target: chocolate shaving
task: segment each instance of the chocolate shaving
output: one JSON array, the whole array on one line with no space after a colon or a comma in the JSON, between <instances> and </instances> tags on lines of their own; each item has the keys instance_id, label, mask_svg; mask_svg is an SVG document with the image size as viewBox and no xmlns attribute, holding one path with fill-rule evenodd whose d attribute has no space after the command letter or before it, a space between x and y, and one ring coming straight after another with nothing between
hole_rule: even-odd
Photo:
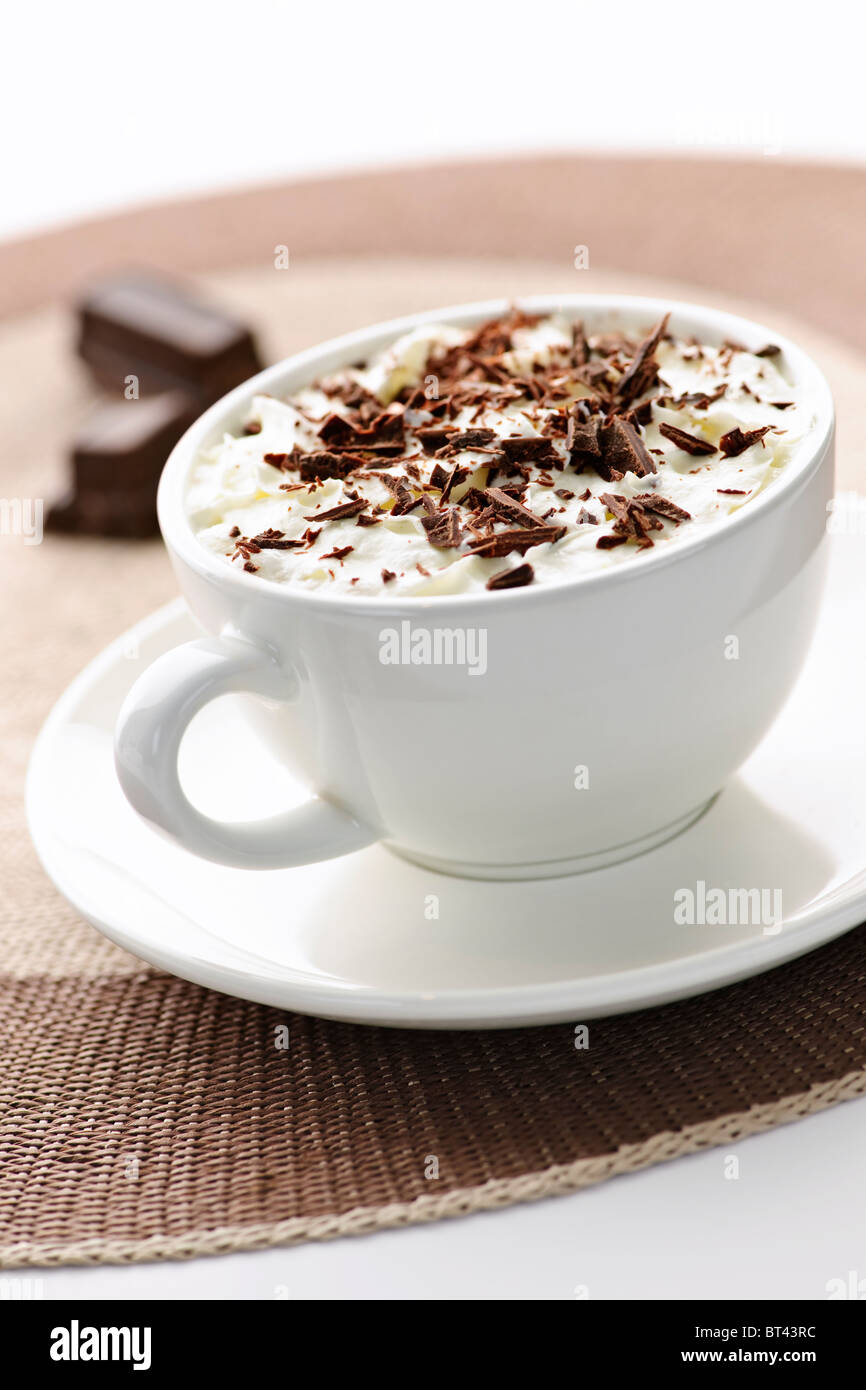
<instances>
[{"instance_id":1,"label":"chocolate shaving","mask_svg":"<svg viewBox=\"0 0 866 1390\"><path fill-rule=\"evenodd\" d=\"M348 448L374 450L402 448L404 436L404 422L402 413L385 411L365 425L357 425L345 416L334 413L328 416L317 431L321 440L332 448L341 449Z\"/></svg>"},{"instance_id":2,"label":"chocolate shaving","mask_svg":"<svg viewBox=\"0 0 866 1390\"><path fill-rule=\"evenodd\" d=\"M395 501L390 511L391 517L396 517L410 514L413 511L421 504L421 498L413 498L407 487L403 492L395 497Z\"/></svg>"},{"instance_id":3,"label":"chocolate shaving","mask_svg":"<svg viewBox=\"0 0 866 1390\"><path fill-rule=\"evenodd\" d=\"M653 401L647 400L638 406L627 412L627 418L637 425L645 427L651 423L653 418Z\"/></svg>"},{"instance_id":4,"label":"chocolate shaving","mask_svg":"<svg viewBox=\"0 0 866 1390\"><path fill-rule=\"evenodd\" d=\"M444 504L449 498L454 487L458 485L466 479L469 475L470 469L459 465L455 465L450 474L442 490L440 502Z\"/></svg>"},{"instance_id":5,"label":"chocolate shaving","mask_svg":"<svg viewBox=\"0 0 866 1390\"><path fill-rule=\"evenodd\" d=\"M619 495L605 493L599 494L599 499L612 514L616 520L627 523L629 515L629 503L627 499Z\"/></svg>"},{"instance_id":6,"label":"chocolate shaving","mask_svg":"<svg viewBox=\"0 0 866 1390\"><path fill-rule=\"evenodd\" d=\"M289 550L302 547L306 543L301 539L289 539L285 537L284 533L276 531L272 528L254 537L253 541L259 550Z\"/></svg>"},{"instance_id":7,"label":"chocolate shaving","mask_svg":"<svg viewBox=\"0 0 866 1390\"><path fill-rule=\"evenodd\" d=\"M493 488L486 488L485 494L497 512L508 520L524 527L544 526L543 520L535 515L532 511L510 496L503 489Z\"/></svg>"},{"instance_id":8,"label":"chocolate shaving","mask_svg":"<svg viewBox=\"0 0 866 1390\"><path fill-rule=\"evenodd\" d=\"M593 524L599 524L597 517L582 507L577 517L576 525Z\"/></svg>"},{"instance_id":9,"label":"chocolate shaving","mask_svg":"<svg viewBox=\"0 0 866 1390\"><path fill-rule=\"evenodd\" d=\"M659 404L668 405L673 408L680 408L685 405L691 406L696 410L708 409L709 405L720 399L727 393L727 383L723 383L712 392L696 392L684 394L678 397L666 396L659 398Z\"/></svg>"},{"instance_id":10,"label":"chocolate shaving","mask_svg":"<svg viewBox=\"0 0 866 1390\"><path fill-rule=\"evenodd\" d=\"M430 484L434 487L440 489L444 489L449 480L450 474L441 464L437 462L431 471L430 478Z\"/></svg>"},{"instance_id":11,"label":"chocolate shaving","mask_svg":"<svg viewBox=\"0 0 866 1390\"><path fill-rule=\"evenodd\" d=\"M493 429L485 428L477 428L463 431L452 435L444 446L437 450L437 457L449 457L456 452L488 446L496 440L496 434Z\"/></svg>"},{"instance_id":12,"label":"chocolate shaving","mask_svg":"<svg viewBox=\"0 0 866 1390\"><path fill-rule=\"evenodd\" d=\"M678 522L691 519L691 514L686 511L670 500L654 493L637 494L635 499L645 510Z\"/></svg>"},{"instance_id":13,"label":"chocolate shaving","mask_svg":"<svg viewBox=\"0 0 866 1390\"><path fill-rule=\"evenodd\" d=\"M285 471L289 469L298 469L302 480L311 482L317 479L344 478L356 468L363 466L366 460L359 455L348 453L338 454L325 450L304 452L296 446L291 455L273 456L265 456L266 461L271 461L278 456L285 461L279 465Z\"/></svg>"},{"instance_id":14,"label":"chocolate shaving","mask_svg":"<svg viewBox=\"0 0 866 1390\"><path fill-rule=\"evenodd\" d=\"M544 435L555 438L564 438L567 434L569 417L565 413L560 411L550 415L542 422L542 430Z\"/></svg>"},{"instance_id":15,"label":"chocolate shaving","mask_svg":"<svg viewBox=\"0 0 866 1390\"><path fill-rule=\"evenodd\" d=\"M552 441L548 437L540 436L517 436L501 439L500 444L503 453L509 462L554 462L558 460Z\"/></svg>"},{"instance_id":16,"label":"chocolate shaving","mask_svg":"<svg viewBox=\"0 0 866 1390\"><path fill-rule=\"evenodd\" d=\"M651 529L661 529L662 523L654 517L649 517L639 502L616 495L602 494L600 499L615 517L614 534L636 540L641 548L652 546L653 542L649 535Z\"/></svg>"},{"instance_id":17,"label":"chocolate shaving","mask_svg":"<svg viewBox=\"0 0 866 1390\"><path fill-rule=\"evenodd\" d=\"M437 548L455 548L460 545L462 538L462 532L459 524L457 509L452 507L444 509L422 518L422 525L426 531L428 543Z\"/></svg>"},{"instance_id":18,"label":"chocolate shaving","mask_svg":"<svg viewBox=\"0 0 866 1390\"><path fill-rule=\"evenodd\" d=\"M588 362L590 353L582 321L576 321L572 329L572 360L574 365L578 367L582 366Z\"/></svg>"},{"instance_id":19,"label":"chocolate shaving","mask_svg":"<svg viewBox=\"0 0 866 1390\"><path fill-rule=\"evenodd\" d=\"M515 551L523 554L528 548L544 542L553 543L565 534L565 527L543 526L530 528L516 528L469 541L469 549L472 553L491 558L498 558Z\"/></svg>"},{"instance_id":20,"label":"chocolate shaving","mask_svg":"<svg viewBox=\"0 0 866 1390\"><path fill-rule=\"evenodd\" d=\"M305 455L298 460L297 465L302 481L324 480L330 478L345 478L356 469L365 466L366 460L359 455L347 452L340 456L328 451L316 451Z\"/></svg>"},{"instance_id":21,"label":"chocolate shaving","mask_svg":"<svg viewBox=\"0 0 866 1390\"><path fill-rule=\"evenodd\" d=\"M432 454L446 445L453 431L450 427L441 426L435 427L431 426L416 430L416 435L426 454Z\"/></svg>"},{"instance_id":22,"label":"chocolate shaving","mask_svg":"<svg viewBox=\"0 0 866 1390\"><path fill-rule=\"evenodd\" d=\"M666 422L659 422L659 432L686 453L694 456L715 454L717 450L716 446L677 427Z\"/></svg>"},{"instance_id":23,"label":"chocolate shaving","mask_svg":"<svg viewBox=\"0 0 866 1390\"><path fill-rule=\"evenodd\" d=\"M405 478L400 476L379 472L370 474L380 480L394 498L394 503L390 511L390 516L398 516L408 514L421 504L421 496L415 498Z\"/></svg>"},{"instance_id":24,"label":"chocolate shaving","mask_svg":"<svg viewBox=\"0 0 866 1390\"><path fill-rule=\"evenodd\" d=\"M342 562L347 555L353 551L354 547L350 545L338 548L335 547L331 552L318 557L322 559L335 559Z\"/></svg>"},{"instance_id":25,"label":"chocolate shaving","mask_svg":"<svg viewBox=\"0 0 866 1390\"><path fill-rule=\"evenodd\" d=\"M383 583L388 583L396 578L396 573L384 568L381 571L381 576Z\"/></svg>"},{"instance_id":26,"label":"chocolate shaving","mask_svg":"<svg viewBox=\"0 0 866 1390\"><path fill-rule=\"evenodd\" d=\"M621 402L629 402L642 394L654 382L657 371L654 355L666 331L670 315L666 313L660 321L639 346L629 367L618 383L616 393Z\"/></svg>"},{"instance_id":27,"label":"chocolate shaving","mask_svg":"<svg viewBox=\"0 0 866 1390\"><path fill-rule=\"evenodd\" d=\"M326 418L318 430L319 437L326 443L345 444L355 435L355 428L346 416L336 413L331 413Z\"/></svg>"},{"instance_id":28,"label":"chocolate shaving","mask_svg":"<svg viewBox=\"0 0 866 1390\"><path fill-rule=\"evenodd\" d=\"M488 507L489 503L487 492L478 488L473 486L468 489L461 499L461 505L471 511L478 511Z\"/></svg>"},{"instance_id":29,"label":"chocolate shaving","mask_svg":"<svg viewBox=\"0 0 866 1390\"><path fill-rule=\"evenodd\" d=\"M766 426L747 431L744 431L736 427L722 436L719 442L719 447L724 457L737 457L750 447L763 439L772 427Z\"/></svg>"},{"instance_id":30,"label":"chocolate shaving","mask_svg":"<svg viewBox=\"0 0 866 1390\"><path fill-rule=\"evenodd\" d=\"M599 422L597 417L592 417L588 420L583 420L572 412L569 418L566 439L566 448L572 456L588 456L592 458L600 457L602 452L599 437Z\"/></svg>"},{"instance_id":31,"label":"chocolate shaving","mask_svg":"<svg viewBox=\"0 0 866 1390\"><path fill-rule=\"evenodd\" d=\"M523 587L530 584L534 578L534 571L532 565L527 562L515 567L498 572L487 581L486 588L495 591Z\"/></svg>"},{"instance_id":32,"label":"chocolate shaving","mask_svg":"<svg viewBox=\"0 0 866 1390\"><path fill-rule=\"evenodd\" d=\"M655 461L646 448L635 426L624 418L617 416L602 430L603 465L609 470L618 472L620 477L630 471L641 477L657 471ZM602 477L606 476L596 463L596 468Z\"/></svg>"},{"instance_id":33,"label":"chocolate shaving","mask_svg":"<svg viewBox=\"0 0 866 1390\"><path fill-rule=\"evenodd\" d=\"M357 498L359 499L339 504L327 511L307 514L307 519L318 522L342 519L356 515L364 510L368 504L367 499Z\"/></svg>"},{"instance_id":34,"label":"chocolate shaving","mask_svg":"<svg viewBox=\"0 0 866 1390\"><path fill-rule=\"evenodd\" d=\"M596 543L596 548L603 549L611 549L626 543L628 537L608 533L599 537Z\"/></svg>"}]
</instances>

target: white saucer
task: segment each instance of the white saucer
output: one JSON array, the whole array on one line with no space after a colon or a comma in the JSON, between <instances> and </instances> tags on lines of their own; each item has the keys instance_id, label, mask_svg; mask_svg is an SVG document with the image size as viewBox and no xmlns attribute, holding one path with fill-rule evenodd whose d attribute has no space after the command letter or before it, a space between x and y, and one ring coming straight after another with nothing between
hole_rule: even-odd
<instances>
[{"instance_id":1,"label":"white saucer","mask_svg":"<svg viewBox=\"0 0 866 1390\"><path fill-rule=\"evenodd\" d=\"M45 868L66 898L100 931L141 958L199 984L289 1010L364 1023L437 1028L510 1026L581 1020L684 998L756 974L830 940L866 919L866 739L862 734L866 675L866 548L857 536L834 537L827 595L815 644L796 690L765 742L702 818L671 842L628 862L579 876L535 882L481 882L438 875L375 848L312 867L271 872L237 871L197 860L154 834L127 806L114 776L111 732L121 700L144 664L196 631L179 600L158 612L109 647L69 688L50 715L33 752L27 790L31 832ZM303 798L304 792L271 769L231 696L200 714L183 747L182 772L187 792L204 808L221 817L256 817ZM768 935L761 926L676 925L673 893L701 881L709 887L782 889L782 931Z\"/></svg>"}]
</instances>

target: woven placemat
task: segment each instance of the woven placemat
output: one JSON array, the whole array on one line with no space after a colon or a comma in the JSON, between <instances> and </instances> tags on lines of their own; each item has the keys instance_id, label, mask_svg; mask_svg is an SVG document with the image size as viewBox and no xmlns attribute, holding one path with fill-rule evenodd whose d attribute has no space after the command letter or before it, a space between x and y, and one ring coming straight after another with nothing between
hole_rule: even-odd
<instances>
[{"instance_id":1,"label":"woven placemat","mask_svg":"<svg viewBox=\"0 0 866 1390\"><path fill-rule=\"evenodd\" d=\"M725 1144L866 1092L866 926L794 964L704 998L591 1024L589 1049L577 1050L571 1026L492 1033L417 1033L357 1027L298 1017L209 992L146 967L85 925L47 883L26 837L21 798L27 756L38 727L66 683L109 639L173 594L174 586L161 547L52 537L36 547L4 535L0 547L5 642L0 674L0 875L0 1265L63 1264L186 1257L409 1224L559 1193L713 1144ZM410 260L297 264L283 281L264 270L220 278L218 292L260 323L272 357L375 318L468 298L574 288L574 282L545 264ZM89 387L70 362L68 320L58 309L0 323L1 434L11 444L0 471L0 496L51 496L60 487L62 443L89 405ZM773 324L800 337L829 370L840 407L844 484L856 485L843 462L864 455L859 399L862 363L853 352L771 312ZM689 287L590 273L580 287L701 297ZM289 1022L290 1049L276 1050L274 1029Z\"/></svg>"}]
</instances>

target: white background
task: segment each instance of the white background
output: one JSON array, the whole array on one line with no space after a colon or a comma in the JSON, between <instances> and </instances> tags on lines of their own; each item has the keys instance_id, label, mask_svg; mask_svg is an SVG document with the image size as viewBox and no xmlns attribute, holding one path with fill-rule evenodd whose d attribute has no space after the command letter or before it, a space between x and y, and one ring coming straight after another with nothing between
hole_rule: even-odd
<instances>
[{"instance_id":1,"label":"white background","mask_svg":"<svg viewBox=\"0 0 866 1390\"><path fill-rule=\"evenodd\" d=\"M443 0L431 5L379 0L375 5L252 0L150 0L142 6L95 0L72 6L54 2L15 6L5 21L0 111L4 169L0 237L149 199L306 174L445 157L568 149L661 149L754 156L866 158L862 35L851 28L861 16L850 0L823 0L820 6L729 0L717 8L682 0L673 3L484 3Z\"/></svg>"},{"instance_id":2,"label":"white background","mask_svg":"<svg viewBox=\"0 0 866 1390\"><path fill-rule=\"evenodd\" d=\"M768 158L866 159L862 43L850 29L855 7L832 0L813 8L730 1L715 9L693 4L471 4L294 5L271 0L214 3L152 0L144 7L92 0L87 4L17 6L8 21L0 111L4 170L0 236L5 237L152 199L308 174L448 157L571 149L658 150ZM46 1296L267 1298L304 1297L572 1298L585 1285L591 1298L768 1297L823 1298L832 1279L866 1278L866 1215L861 1176L866 1100L741 1144L739 1180L724 1179L724 1149L689 1158L564 1199L375 1237L165 1266L32 1273Z\"/></svg>"}]
</instances>

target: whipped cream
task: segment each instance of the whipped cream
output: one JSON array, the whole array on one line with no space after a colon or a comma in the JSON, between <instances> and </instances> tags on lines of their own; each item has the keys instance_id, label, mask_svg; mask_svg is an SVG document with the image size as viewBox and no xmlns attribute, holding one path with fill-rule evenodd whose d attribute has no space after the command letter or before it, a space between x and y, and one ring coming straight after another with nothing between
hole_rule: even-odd
<instances>
[{"instance_id":1,"label":"whipped cream","mask_svg":"<svg viewBox=\"0 0 866 1390\"><path fill-rule=\"evenodd\" d=\"M671 337L664 321L649 335L589 334L560 315L538 318L517 313L472 331L445 325L424 326L404 335L367 363L310 385L282 401L263 394L253 398L244 435L228 435L194 461L187 493L188 516L201 545L236 568L277 583L342 594L425 596L564 582L577 575L634 562L723 521L772 484L815 422L815 411L784 375L784 360L771 345L755 354L732 343L718 347Z\"/></svg>"}]
</instances>

